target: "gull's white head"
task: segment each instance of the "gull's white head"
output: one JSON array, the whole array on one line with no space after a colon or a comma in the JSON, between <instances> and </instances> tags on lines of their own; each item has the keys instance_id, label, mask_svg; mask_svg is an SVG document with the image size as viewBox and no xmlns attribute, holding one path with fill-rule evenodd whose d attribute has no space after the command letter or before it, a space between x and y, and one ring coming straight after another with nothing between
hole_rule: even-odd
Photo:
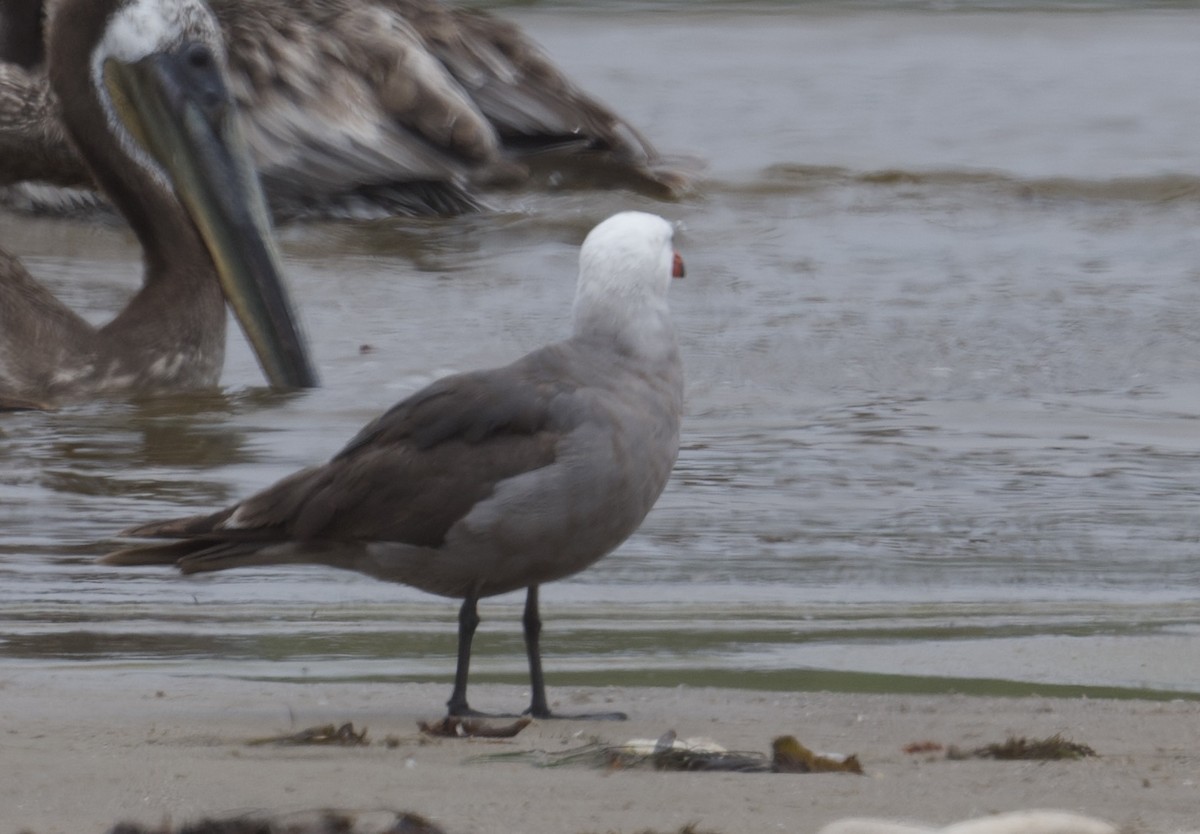
<instances>
[{"instance_id":1,"label":"gull's white head","mask_svg":"<svg viewBox=\"0 0 1200 834\"><path fill-rule=\"evenodd\" d=\"M663 218L649 213L631 211L617 214L597 225L586 237L580 252L580 273L574 309L576 332L604 330L625 331L639 327L648 331L656 329L650 322L658 319L668 325L666 297L672 277L683 277L683 263L673 246L673 226Z\"/></svg>"},{"instance_id":2,"label":"gull's white head","mask_svg":"<svg viewBox=\"0 0 1200 834\"><path fill-rule=\"evenodd\" d=\"M582 245L580 255L580 292L622 296L646 296L665 297L672 277L676 273L677 256L673 247L673 226L662 217L644 212L630 211L613 215L595 227L587 236Z\"/></svg>"}]
</instances>

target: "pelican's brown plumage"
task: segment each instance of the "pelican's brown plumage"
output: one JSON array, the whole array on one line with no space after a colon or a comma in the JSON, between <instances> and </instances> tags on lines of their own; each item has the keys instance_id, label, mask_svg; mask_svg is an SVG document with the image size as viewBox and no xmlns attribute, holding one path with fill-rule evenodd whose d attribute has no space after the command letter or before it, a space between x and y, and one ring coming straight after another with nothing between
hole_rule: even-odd
<instances>
[{"instance_id":1,"label":"pelican's brown plumage","mask_svg":"<svg viewBox=\"0 0 1200 834\"><path fill-rule=\"evenodd\" d=\"M15 63L0 63L0 186L27 181L43 182L55 186L78 188L92 188L94 179L69 141L58 113L58 104L44 78L34 71Z\"/></svg>"},{"instance_id":2,"label":"pelican's brown plumage","mask_svg":"<svg viewBox=\"0 0 1200 834\"><path fill-rule=\"evenodd\" d=\"M330 462L298 473L249 498L215 514L144 525L125 534L182 540L127 548L106 558L111 565L174 564L187 573L276 564L317 564L353 570L461 600L456 681L448 706L452 714L469 714L466 687L479 598L527 588L524 624L532 688L531 715L550 717L540 659L539 586L585 569L625 540L641 523L666 484L678 450L683 391L682 369L666 298L672 275L682 277L682 262L672 248L672 226L656 215L625 211L599 224L582 244L572 337L537 350L504 367L445 377L401 402L367 426Z\"/></svg>"},{"instance_id":3,"label":"pelican's brown plumage","mask_svg":"<svg viewBox=\"0 0 1200 834\"><path fill-rule=\"evenodd\" d=\"M43 21L42 0L5 0L0 5L0 186L34 180L56 186L76 188L92 188L94 180L68 139L58 112L58 104L40 67L44 64Z\"/></svg>"},{"instance_id":4,"label":"pelican's brown plumage","mask_svg":"<svg viewBox=\"0 0 1200 834\"><path fill-rule=\"evenodd\" d=\"M59 0L47 24L47 67L50 86L61 105L64 126L93 177L128 221L144 251L143 287L111 322L97 329L61 303L8 254L0 254L0 408L48 406L110 393L206 387L216 384L224 358L227 297L232 304L271 382L285 387L316 384L311 365L285 296L253 171L239 147L236 116L223 79L221 39L210 13L198 0Z\"/></svg>"},{"instance_id":5,"label":"pelican's brown plumage","mask_svg":"<svg viewBox=\"0 0 1200 834\"><path fill-rule=\"evenodd\" d=\"M687 176L668 168L652 145L633 127L566 77L518 27L486 12L452 7L435 0L208 0L227 42L232 90L245 117L246 138L276 213L369 213L455 214L477 208L479 185L520 182L530 166L567 173L586 171L589 181L633 187L660 196L672 196L685 188ZM9 0L17 4L34 5L41 0Z\"/></svg>"}]
</instances>

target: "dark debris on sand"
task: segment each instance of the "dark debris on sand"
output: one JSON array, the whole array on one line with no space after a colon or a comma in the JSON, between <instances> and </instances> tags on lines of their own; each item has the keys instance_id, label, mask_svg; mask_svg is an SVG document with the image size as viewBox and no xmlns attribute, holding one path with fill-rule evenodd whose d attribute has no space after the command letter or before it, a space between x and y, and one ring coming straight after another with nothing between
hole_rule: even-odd
<instances>
[{"instance_id":1,"label":"dark debris on sand","mask_svg":"<svg viewBox=\"0 0 1200 834\"><path fill-rule=\"evenodd\" d=\"M350 721L339 725L329 724L312 727L294 733L255 739L246 743L251 746L268 745L322 745L345 746L369 746L366 727L358 732Z\"/></svg>"},{"instance_id":2,"label":"dark debris on sand","mask_svg":"<svg viewBox=\"0 0 1200 834\"><path fill-rule=\"evenodd\" d=\"M1098 755L1091 747L1065 738L1059 733L1046 738L1039 739L1011 736L1001 743L988 744L967 752L953 746L947 750L947 757L952 759L975 758L986 758L1002 760L1074 760Z\"/></svg>"},{"instance_id":3,"label":"dark debris on sand","mask_svg":"<svg viewBox=\"0 0 1200 834\"><path fill-rule=\"evenodd\" d=\"M398 813L390 826L384 829L374 828L360 828L352 815L339 812L327 811L315 815L307 814L298 817L291 815L284 817L246 816L224 819L206 819L177 826L167 825L149 827L128 823L121 823L109 829L107 834L446 834L445 829L414 813Z\"/></svg>"}]
</instances>

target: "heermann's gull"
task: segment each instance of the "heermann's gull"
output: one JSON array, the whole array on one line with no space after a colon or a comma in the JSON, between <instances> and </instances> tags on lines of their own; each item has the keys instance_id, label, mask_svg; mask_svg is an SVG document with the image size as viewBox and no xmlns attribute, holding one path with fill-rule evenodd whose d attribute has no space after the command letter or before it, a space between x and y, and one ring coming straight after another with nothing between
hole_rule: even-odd
<instances>
[{"instance_id":1,"label":"heermann's gull","mask_svg":"<svg viewBox=\"0 0 1200 834\"><path fill-rule=\"evenodd\" d=\"M666 298L671 276L682 277L683 262L672 246L672 226L656 215L627 211L598 224L582 245L572 336L499 368L444 377L399 403L367 426L327 464L296 473L241 503L211 515L154 523L126 531L124 535L184 539L173 543L132 547L106 556L106 563L124 565L174 564L187 573L254 565L309 563L349 569L462 600L456 679L448 705L451 715L471 714L466 692L472 637L479 620L476 609L479 598L527 588L523 623L533 691L529 714L549 718L539 648L538 586L583 570L624 541L641 523L665 485L677 454L683 391L682 369Z\"/></svg>"}]
</instances>

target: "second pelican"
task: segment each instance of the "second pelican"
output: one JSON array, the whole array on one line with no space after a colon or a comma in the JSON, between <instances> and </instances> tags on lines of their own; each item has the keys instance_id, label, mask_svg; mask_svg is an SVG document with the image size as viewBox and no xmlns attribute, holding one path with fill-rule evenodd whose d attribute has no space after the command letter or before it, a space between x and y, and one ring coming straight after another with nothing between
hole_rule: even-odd
<instances>
[{"instance_id":1,"label":"second pelican","mask_svg":"<svg viewBox=\"0 0 1200 834\"><path fill-rule=\"evenodd\" d=\"M519 27L481 10L452 7L437 0L207 0L226 40L232 93L242 111L247 142L276 215L450 215L479 208L479 188L537 178L533 172L561 181L628 187L659 197L675 197L688 189L692 173L671 167L632 125L568 78ZM0 78L0 151L8 132L11 163L0 160L0 183L37 178L15 170L31 154L62 156L53 125L41 114L34 124L22 118L5 127L3 98L21 103L26 111L44 111L37 51L0 40ZM37 11L43 0L6 0L7 9L0 9L0 26L23 27L36 44ZM60 159L40 178L58 185L75 185L79 167Z\"/></svg>"}]
</instances>

